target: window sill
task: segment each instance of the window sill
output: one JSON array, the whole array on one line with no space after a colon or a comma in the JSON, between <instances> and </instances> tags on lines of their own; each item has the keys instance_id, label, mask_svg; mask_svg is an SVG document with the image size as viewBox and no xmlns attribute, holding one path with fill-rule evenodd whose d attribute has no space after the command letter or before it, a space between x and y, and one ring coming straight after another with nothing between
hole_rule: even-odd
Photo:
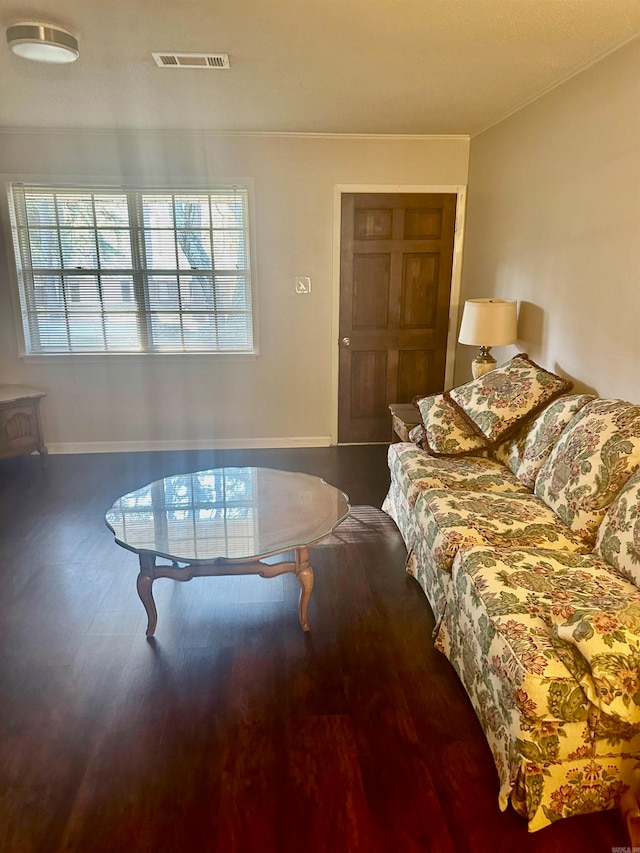
<instances>
[{"instance_id":1,"label":"window sill","mask_svg":"<svg viewBox=\"0 0 640 853\"><path fill-rule=\"evenodd\" d=\"M76 363L83 361L117 360L130 363L135 360L172 361L178 359L184 359L193 362L227 361L231 362L254 361L260 356L257 350L251 353L152 353L148 352L140 353L77 353L21 354L20 358L23 362L31 364L61 364Z\"/></svg>"}]
</instances>

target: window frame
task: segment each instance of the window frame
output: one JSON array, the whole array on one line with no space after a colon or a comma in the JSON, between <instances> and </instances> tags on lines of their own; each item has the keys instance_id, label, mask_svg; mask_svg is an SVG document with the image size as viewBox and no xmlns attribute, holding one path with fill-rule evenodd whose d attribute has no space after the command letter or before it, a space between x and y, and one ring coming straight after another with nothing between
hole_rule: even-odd
<instances>
[{"instance_id":1,"label":"window frame","mask_svg":"<svg viewBox=\"0 0 640 853\"><path fill-rule=\"evenodd\" d=\"M78 363L78 359L92 360L103 359L123 359L129 362L133 359L173 360L179 358L194 361L252 361L259 355L255 209L253 178L225 178L208 181L178 180L168 182L164 180L116 180L92 177L45 176L1 174L0 212L5 238L7 269L9 277L18 355L22 360L33 362ZM224 192L239 190L245 194L245 222L247 261L247 275L250 298L250 313L252 333L250 350L174 350L166 349L43 351L28 349L28 326L19 269L20 257L15 248L16 225L12 192L15 185L31 188L41 188L45 191L56 189L81 192L121 192L129 194L140 203L143 193L176 194L190 194ZM142 223L129 220L127 228L131 234ZM142 270L133 270L136 276L143 275ZM141 316L137 309L135 317Z\"/></svg>"}]
</instances>

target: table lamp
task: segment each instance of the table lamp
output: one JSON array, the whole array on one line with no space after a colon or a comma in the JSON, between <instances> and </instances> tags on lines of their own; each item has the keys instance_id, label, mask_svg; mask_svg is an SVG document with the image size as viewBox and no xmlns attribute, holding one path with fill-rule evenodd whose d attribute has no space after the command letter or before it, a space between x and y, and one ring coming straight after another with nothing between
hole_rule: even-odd
<instances>
[{"instance_id":1,"label":"table lamp","mask_svg":"<svg viewBox=\"0 0 640 853\"><path fill-rule=\"evenodd\" d=\"M513 343L517 340L517 304L515 300L506 300L490 298L478 298L465 301L462 320L458 339L459 343L480 346L480 351L472 363L472 376L476 379L495 368L497 362L490 352L491 346L501 346Z\"/></svg>"}]
</instances>

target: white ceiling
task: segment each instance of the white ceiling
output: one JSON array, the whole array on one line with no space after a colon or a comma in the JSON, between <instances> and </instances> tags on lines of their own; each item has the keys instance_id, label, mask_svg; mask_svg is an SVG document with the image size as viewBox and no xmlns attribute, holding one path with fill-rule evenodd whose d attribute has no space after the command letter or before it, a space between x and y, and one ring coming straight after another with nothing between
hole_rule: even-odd
<instances>
[{"instance_id":1,"label":"white ceiling","mask_svg":"<svg viewBox=\"0 0 640 853\"><path fill-rule=\"evenodd\" d=\"M81 59L68 66L42 65L13 56L3 36L0 46L0 128L83 128L399 134L473 134L479 132L640 33L640 0L39 0L37 6L0 0L1 27L27 20L50 21L79 34ZM228 52L231 64L230 70L158 69L151 52Z\"/></svg>"}]
</instances>

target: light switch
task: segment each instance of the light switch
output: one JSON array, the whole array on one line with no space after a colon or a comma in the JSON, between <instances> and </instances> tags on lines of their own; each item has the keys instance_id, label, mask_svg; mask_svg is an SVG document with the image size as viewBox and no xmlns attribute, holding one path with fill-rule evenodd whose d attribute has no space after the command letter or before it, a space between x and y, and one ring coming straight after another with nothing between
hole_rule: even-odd
<instances>
[{"instance_id":1,"label":"light switch","mask_svg":"<svg viewBox=\"0 0 640 853\"><path fill-rule=\"evenodd\" d=\"M307 294L311 293L311 281L310 277L306 276L302 276L298 277L295 277L295 289L296 293L301 294Z\"/></svg>"}]
</instances>

